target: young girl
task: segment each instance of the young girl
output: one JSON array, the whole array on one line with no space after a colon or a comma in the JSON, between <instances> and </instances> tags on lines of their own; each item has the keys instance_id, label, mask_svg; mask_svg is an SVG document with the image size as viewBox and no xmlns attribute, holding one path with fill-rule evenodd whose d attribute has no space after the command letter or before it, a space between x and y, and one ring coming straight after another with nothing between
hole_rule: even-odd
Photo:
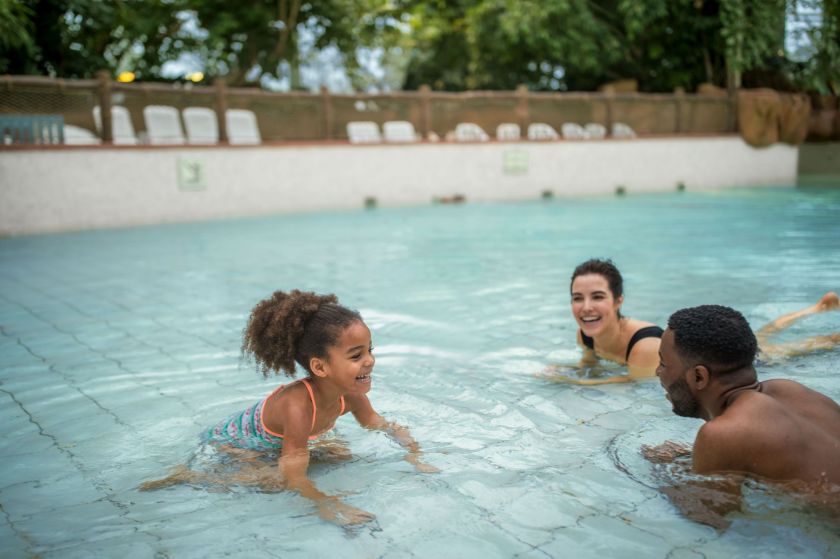
<instances>
[{"instance_id":1,"label":"young girl","mask_svg":"<svg viewBox=\"0 0 840 559\"><path fill-rule=\"evenodd\" d=\"M372 514L344 503L339 498L322 493L307 476L310 444L332 429L337 419L349 411L364 428L383 430L408 451L404 459L421 472L434 472L438 470L420 461L420 448L406 428L383 419L372 407L367 396L371 386L374 359L370 331L358 313L339 305L335 296L294 290L289 293L278 291L254 307L244 334L243 352L252 356L265 376L271 371L294 377L296 362L308 373L307 377L279 387L257 403L227 418L208 430L205 437L206 441L234 454L248 454L244 451L280 451L278 466L284 487L297 492L316 503L321 518L343 525L358 524L375 518ZM144 484L141 489L151 489L193 479L182 470L166 480Z\"/></svg>"},{"instance_id":2,"label":"young girl","mask_svg":"<svg viewBox=\"0 0 840 559\"><path fill-rule=\"evenodd\" d=\"M576 267L572 275L570 288L572 313L578 325L577 342L583 349L583 355L577 369L596 366L602 358L628 367L627 376L612 376L600 378L576 378L564 376L549 376L551 380L581 384L598 384L628 382L655 376L662 329L654 324L623 316L620 311L623 300L623 277L611 260L591 259ZM805 316L840 308L836 293L828 292L814 305L785 315L765 326L756 333L760 346L759 360L768 361L835 347L840 343L840 333L819 336L782 344L771 344L768 338Z\"/></svg>"}]
</instances>

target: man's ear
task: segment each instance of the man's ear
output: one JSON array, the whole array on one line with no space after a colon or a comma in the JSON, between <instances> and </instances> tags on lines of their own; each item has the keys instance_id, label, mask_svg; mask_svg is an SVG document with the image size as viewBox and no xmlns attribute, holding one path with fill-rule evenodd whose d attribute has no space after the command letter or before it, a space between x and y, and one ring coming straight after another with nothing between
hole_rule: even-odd
<instances>
[{"instance_id":1,"label":"man's ear","mask_svg":"<svg viewBox=\"0 0 840 559\"><path fill-rule=\"evenodd\" d=\"M326 360L318 357L312 357L309 363L309 367L312 374L318 377L322 378L327 376L326 365L327 365Z\"/></svg>"},{"instance_id":2,"label":"man's ear","mask_svg":"<svg viewBox=\"0 0 840 559\"><path fill-rule=\"evenodd\" d=\"M690 369L688 374L689 378L687 379L690 385L694 386L695 390L702 390L707 387L710 381L711 374L707 367L703 365L696 365Z\"/></svg>"}]
</instances>

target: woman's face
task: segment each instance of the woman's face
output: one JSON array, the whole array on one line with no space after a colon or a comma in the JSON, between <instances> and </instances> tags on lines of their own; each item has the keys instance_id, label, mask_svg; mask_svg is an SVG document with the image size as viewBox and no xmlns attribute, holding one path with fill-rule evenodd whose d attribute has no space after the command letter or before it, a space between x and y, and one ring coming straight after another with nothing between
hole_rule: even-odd
<instances>
[{"instance_id":1,"label":"woman's face","mask_svg":"<svg viewBox=\"0 0 840 559\"><path fill-rule=\"evenodd\" d=\"M604 331L606 327L618 322L618 312L623 301L623 297L615 298L610 289L607 279L599 274L587 274L576 277L572 284L571 306L573 315L579 326L586 335L591 337Z\"/></svg>"}]
</instances>

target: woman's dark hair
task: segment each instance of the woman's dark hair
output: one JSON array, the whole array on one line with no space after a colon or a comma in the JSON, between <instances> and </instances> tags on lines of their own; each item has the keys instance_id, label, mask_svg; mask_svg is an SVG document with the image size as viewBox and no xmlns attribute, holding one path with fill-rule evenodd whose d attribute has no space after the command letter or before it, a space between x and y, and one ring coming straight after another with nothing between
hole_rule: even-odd
<instances>
[{"instance_id":1,"label":"woman's dark hair","mask_svg":"<svg viewBox=\"0 0 840 559\"><path fill-rule=\"evenodd\" d=\"M577 266L572 275L570 283L570 293L575 279L579 276L593 274L597 274L602 276L607 280L610 291L614 299L617 299L623 295L623 279L621 274L611 259L590 259ZM621 314L619 310L617 318L621 318Z\"/></svg>"},{"instance_id":2,"label":"woman's dark hair","mask_svg":"<svg viewBox=\"0 0 840 559\"><path fill-rule=\"evenodd\" d=\"M326 358L328 348L335 345L343 330L354 322L363 320L359 313L339 305L336 295L320 295L310 292L294 290L288 293L277 291L270 297L259 302L252 310L243 337L242 352L253 356L258 369L267 376L269 370L278 373L282 372L291 377L295 376L295 361L309 373L309 362L312 357Z\"/></svg>"}]
</instances>

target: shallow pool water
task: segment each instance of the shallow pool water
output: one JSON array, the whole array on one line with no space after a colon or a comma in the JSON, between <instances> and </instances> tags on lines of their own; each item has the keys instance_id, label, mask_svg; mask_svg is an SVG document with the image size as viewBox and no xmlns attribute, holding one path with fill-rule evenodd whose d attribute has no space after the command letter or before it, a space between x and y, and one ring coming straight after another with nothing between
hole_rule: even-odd
<instances>
[{"instance_id":1,"label":"shallow pool water","mask_svg":"<svg viewBox=\"0 0 840 559\"><path fill-rule=\"evenodd\" d=\"M778 315L814 303L826 290L840 290L840 190L750 189L490 205L474 204L289 216L0 240L0 415L4 429L0 475L0 557L83 557L518 557L831 557L840 555L840 530L816 516L765 503L731 516L732 526L722 533L683 518L656 489L656 473L639 453L639 445L673 439L690 442L700 422L674 417L657 381L592 387L560 385L536 377L548 364L575 362L574 323L569 311L568 280L574 265L592 256L613 257L625 275L625 314L662 324L673 310L707 302L739 308L756 328ZM359 309L372 329L378 358L370 398L380 413L409 427L440 474L419 475L403 460L400 448L380 434L364 431L347 415L337 425L354 454L349 464L315 464L309 473L319 487L377 515L376 523L348 532L319 520L308 503L294 494L190 485L142 493L137 486L194 457L200 430L266 394L284 379L266 379L240 360L241 332L252 304L273 290L294 288L336 293L344 304ZM840 401L840 349L761 368L762 378L791 377ZM840 330L840 312L805 319L780 338L786 339Z\"/></svg>"}]
</instances>

